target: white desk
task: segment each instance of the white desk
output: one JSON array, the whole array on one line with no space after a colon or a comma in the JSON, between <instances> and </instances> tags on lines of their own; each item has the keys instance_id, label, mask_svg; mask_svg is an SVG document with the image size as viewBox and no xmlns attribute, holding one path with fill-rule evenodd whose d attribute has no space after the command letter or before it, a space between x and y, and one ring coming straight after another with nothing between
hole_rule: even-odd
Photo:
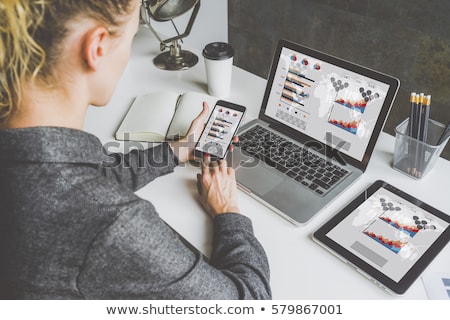
<instances>
[{"instance_id":1,"label":"white desk","mask_svg":"<svg viewBox=\"0 0 450 320\"><path fill-rule=\"evenodd\" d=\"M379 139L366 173L338 199L304 227L296 227L240 191L240 208L243 213L252 219L256 235L266 250L271 268L271 280L274 299L428 299L422 282L420 278L403 297L395 297L385 292L313 242L310 237L312 232L375 180L381 179L398 187L446 213L450 213L450 201L446 198L450 176L450 162L440 158L433 170L422 181L416 181L392 169L391 165L394 143L393 136L382 133ZM147 29L142 28L136 37L130 62L111 102L106 108L93 108L88 111L85 129L95 134L104 142L113 141L113 135L134 97L151 91L170 90L179 92L194 91L206 93L206 80L202 56L197 65L189 70L176 72L162 71L153 66L152 59L159 52L158 43ZM188 164L184 167L177 167L174 174L165 176L151 183L139 191L138 195L152 202L161 216L165 220L196 247L206 254L210 251L211 235L211 221L198 202L196 195L196 175L198 169ZM229 100L248 106L248 118L257 117L264 92L266 81L234 66L232 92ZM428 268L425 272L450 272L450 248L448 245Z\"/></svg>"}]
</instances>

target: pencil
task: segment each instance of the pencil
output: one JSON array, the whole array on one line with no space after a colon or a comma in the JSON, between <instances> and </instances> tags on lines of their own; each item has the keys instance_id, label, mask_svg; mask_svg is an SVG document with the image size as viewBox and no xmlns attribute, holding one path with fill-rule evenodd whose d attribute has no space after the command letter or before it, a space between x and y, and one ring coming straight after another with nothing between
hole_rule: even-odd
<instances>
[{"instance_id":1,"label":"pencil","mask_svg":"<svg viewBox=\"0 0 450 320\"><path fill-rule=\"evenodd\" d=\"M428 126L428 122L430 109L431 99L431 95L426 95L428 96L423 97L423 102L421 107L420 116L420 121L419 130L418 135L419 133L418 139L424 142L426 142L427 138Z\"/></svg>"},{"instance_id":2,"label":"pencil","mask_svg":"<svg viewBox=\"0 0 450 320\"><path fill-rule=\"evenodd\" d=\"M410 137L408 147L408 159L407 172L415 177L416 172L417 158L417 142L418 134L419 114L420 106L419 108L420 99L420 95L413 92L410 98L411 103L410 120L409 133Z\"/></svg>"},{"instance_id":3,"label":"pencil","mask_svg":"<svg viewBox=\"0 0 450 320\"><path fill-rule=\"evenodd\" d=\"M408 133L412 138L412 124L414 120L416 107L416 93L414 92L412 92L410 96L410 104L411 102L410 109L410 116L408 126Z\"/></svg>"},{"instance_id":4,"label":"pencil","mask_svg":"<svg viewBox=\"0 0 450 320\"><path fill-rule=\"evenodd\" d=\"M424 96L422 106L421 105L420 117L418 137L419 143L418 153L419 161L417 170L417 177L421 177L423 173L426 166L425 161L425 155L427 138L428 128L428 124L429 116L431 101L431 95L426 95L428 96Z\"/></svg>"},{"instance_id":5,"label":"pencil","mask_svg":"<svg viewBox=\"0 0 450 320\"><path fill-rule=\"evenodd\" d=\"M421 134L421 124L422 112L422 108L424 97L424 93L419 93L421 94L417 95L416 94L417 104L415 115L413 133L413 138L416 140L413 140L414 149L413 153L414 157L414 162L412 172L413 176L418 177L419 168L418 168L420 160L420 153L422 150L421 145L420 147L419 137Z\"/></svg>"},{"instance_id":6,"label":"pencil","mask_svg":"<svg viewBox=\"0 0 450 320\"><path fill-rule=\"evenodd\" d=\"M424 93L420 93L419 97L418 95L418 98L416 94L417 104L414 122L415 127L413 132L413 136L415 139L419 139L421 129L420 125L422 114L421 116L422 110L422 108L424 100Z\"/></svg>"},{"instance_id":7,"label":"pencil","mask_svg":"<svg viewBox=\"0 0 450 320\"><path fill-rule=\"evenodd\" d=\"M411 113L411 117L410 121L411 123L410 134L411 132L410 136L414 138L417 138L417 134L418 126L417 128L418 122L418 113L419 107L420 95L419 94L415 94L413 103L412 104L411 109L412 107Z\"/></svg>"}]
</instances>

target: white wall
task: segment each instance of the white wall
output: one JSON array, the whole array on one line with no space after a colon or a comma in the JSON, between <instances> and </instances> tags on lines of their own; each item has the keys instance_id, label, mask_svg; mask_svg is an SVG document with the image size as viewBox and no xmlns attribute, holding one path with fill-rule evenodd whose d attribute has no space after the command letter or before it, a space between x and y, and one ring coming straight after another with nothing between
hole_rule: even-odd
<instances>
[{"instance_id":1,"label":"white wall","mask_svg":"<svg viewBox=\"0 0 450 320\"><path fill-rule=\"evenodd\" d=\"M228 0L200 0L201 2L199 11L196 19L193 25L190 35L183 40L184 44L181 44L182 48L184 46L194 48L200 50L208 43L217 41L228 42ZM152 25L154 29L159 30L160 36L163 40L176 35L176 33L171 23L169 22L159 23L152 20ZM190 17L192 10L183 15L174 19L174 21L180 33L183 33Z\"/></svg>"}]
</instances>

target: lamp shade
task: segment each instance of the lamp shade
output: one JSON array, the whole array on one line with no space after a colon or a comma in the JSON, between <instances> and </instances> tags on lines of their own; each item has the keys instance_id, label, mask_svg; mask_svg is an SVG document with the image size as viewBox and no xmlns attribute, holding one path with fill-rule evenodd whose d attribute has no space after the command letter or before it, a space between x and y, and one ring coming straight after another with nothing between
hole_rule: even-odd
<instances>
[{"instance_id":1,"label":"lamp shade","mask_svg":"<svg viewBox=\"0 0 450 320\"><path fill-rule=\"evenodd\" d=\"M149 9L149 13L152 19L159 22L166 21L170 20L183 14L192 8L199 0L148 0Z\"/></svg>"}]
</instances>

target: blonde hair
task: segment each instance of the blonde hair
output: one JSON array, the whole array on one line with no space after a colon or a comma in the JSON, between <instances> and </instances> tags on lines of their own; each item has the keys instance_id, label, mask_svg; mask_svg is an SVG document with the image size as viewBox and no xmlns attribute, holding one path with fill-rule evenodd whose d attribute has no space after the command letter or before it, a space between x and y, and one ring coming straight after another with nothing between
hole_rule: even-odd
<instances>
[{"instance_id":1,"label":"blonde hair","mask_svg":"<svg viewBox=\"0 0 450 320\"><path fill-rule=\"evenodd\" d=\"M25 81L37 79L51 85L53 69L59 58L61 48L60 46L67 33L66 23L78 16L93 18L109 27L120 25L120 18L125 14L129 13L135 0L112 0L108 1L96 0L5 0L0 3L0 123L6 119L19 105L22 94L22 86Z\"/></svg>"}]
</instances>

